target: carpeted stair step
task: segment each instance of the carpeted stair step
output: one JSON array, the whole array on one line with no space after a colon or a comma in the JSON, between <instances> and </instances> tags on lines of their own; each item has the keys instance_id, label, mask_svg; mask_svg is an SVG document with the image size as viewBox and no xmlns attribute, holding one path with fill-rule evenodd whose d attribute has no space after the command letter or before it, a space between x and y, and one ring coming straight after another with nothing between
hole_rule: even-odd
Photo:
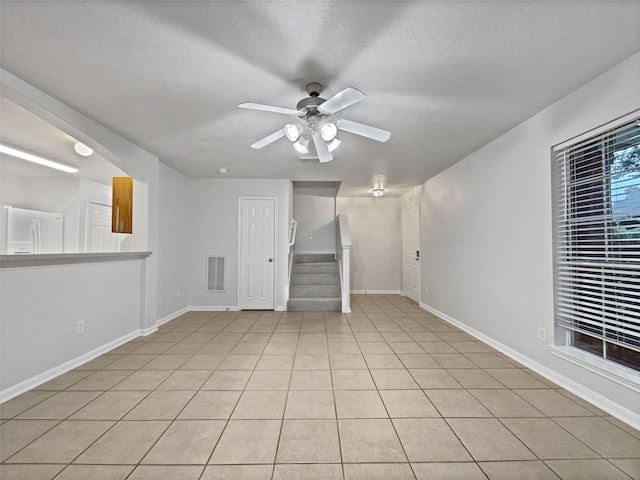
<instances>
[{"instance_id":1,"label":"carpeted stair step","mask_svg":"<svg viewBox=\"0 0 640 480\"><path fill-rule=\"evenodd\" d=\"M287 307L287 311L321 312L339 312L342 308L342 303L340 298L290 298Z\"/></svg>"},{"instance_id":2,"label":"carpeted stair step","mask_svg":"<svg viewBox=\"0 0 640 480\"><path fill-rule=\"evenodd\" d=\"M296 274L299 273L312 273L335 274L339 274L339 269L338 262L334 261L332 262L318 262L298 263L294 263L292 267L292 273Z\"/></svg>"},{"instance_id":3,"label":"carpeted stair step","mask_svg":"<svg viewBox=\"0 0 640 480\"><path fill-rule=\"evenodd\" d=\"M336 261L335 256L336 255L332 254L294 254L293 263L305 263L328 262L332 262Z\"/></svg>"},{"instance_id":4,"label":"carpeted stair step","mask_svg":"<svg viewBox=\"0 0 640 480\"><path fill-rule=\"evenodd\" d=\"M289 290L289 300L287 306L287 311L308 311L312 312L341 311L342 307L340 278L339 273L339 266L334 254L294 254Z\"/></svg>"},{"instance_id":5,"label":"carpeted stair step","mask_svg":"<svg viewBox=\"0 0 640 480\"><path fill-rule=\"evenodd\" d=\"M340 278L339 274L311 273L304 273L300 274L292 273L290 285L340 285Z\"/></svg>"},{"instance_id":6,"label":"carpeted stair step","mask_svg":"<svg viewBox=\"0 0 640 480\"><path fill-rule=\"evenodd\" d=\"M341 298L341 290L340 285L292 285L290 288L290 298L309 298L313 297L336 298Z\"/></svg>"}]
</instances>

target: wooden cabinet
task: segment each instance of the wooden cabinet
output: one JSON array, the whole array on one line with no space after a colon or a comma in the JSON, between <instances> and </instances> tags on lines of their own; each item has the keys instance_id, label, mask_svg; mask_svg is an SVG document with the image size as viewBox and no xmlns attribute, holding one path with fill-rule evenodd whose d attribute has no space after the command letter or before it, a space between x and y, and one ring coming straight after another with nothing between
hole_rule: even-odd
<instances>
[{"instance_id":1,"label":"wooden cabinet","mask_svg":"<svg viewBox=\"0 0 640 480\"><path fill-rule=\"evenodd\" d=\"M133 177L113 177L112 182L112 232L117 233L123 233L132 234L133 203Z\"/></svg>"}]
</instances>

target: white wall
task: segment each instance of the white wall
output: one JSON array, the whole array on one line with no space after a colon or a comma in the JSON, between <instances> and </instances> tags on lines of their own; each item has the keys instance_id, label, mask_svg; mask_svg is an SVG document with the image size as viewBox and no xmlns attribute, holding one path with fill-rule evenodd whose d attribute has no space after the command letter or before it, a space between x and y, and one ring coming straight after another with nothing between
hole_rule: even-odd
<instances>
[{"instance_id":1,"label":"white wall","mask_svg":"<svg viewBox=\"0 0 640 480\"><path fill-rule=\"evenodd\" d=\"M334 224L336 213L336 187L313 187L293 185L293 217L297 222L297 235L294 249L296 253L335 253L335 229Z\"/></svg>"},{"instance_id":2,"label":"white wall","mask_svg":"<svg viewBox=\"0 0 640 480\"><path fill-rule=\"evenodd\" d=\"M189 293L188 302L189 306L201 308L228 307L233 308L238 306L238 213L240 197L275 197L277 201L277 211L275 273L275 295L274 308L283 310L286 305L286 289L288 270L288 231L290 196L290 180L200 179L189 179L188 210L192 212L190 228L187 233L189 243L188 276ZM226 292L205 292L206 267L206 258L210 255L226 255L227 265Z\"/></svg>"},{"instance_id":3,"label":"white wall","mask_svg":"<svg viewBox=\"0 0 640 480\"><path fill-rule=\"evenodd\" d=\"M187 281L193 229L193 205L188 201L190 180L170 167L161 162L159 181L162 194L159 199L158 258L158 319L161 320L186 309L189 285Z\"/></svg>"},{"instance_id":4,"label":"white wall","mask_svg":"<svg viewBox=\"0 0 640 480\"><path fill-rule=\"evenodd\" d=\"M401 220L402 202L400 198L388 197L337 197L337 214L347 214L351 233L352 245L350 253L351 261L351 273L350 277L351 291L386 292L400 292L402 288L402 224Z\"/></svg>"},{"instance_id":5,"label":"white wall","mask_svg":"<svg viewBox=\"0 0 640 480\"><path fill-rule=\"evenodd\" d=\"M63 210L74 201L78 193L80 179L71 177L53 177L49 178L31 177L26 177L24 181L25 189L25 208L53 212L58 212Z\"/></svg>"},{"instance_id":6,"label":"white wall","mask_svg":"<svg viewBox=\"0 0 640 480\"><path fill-rule=\"evenodd\" d=\"M3 172L0 168L0 205L5 206L7 205L22 208L24 200L24 176Z\"/></svg>"},{"instance_id":7,"label":"white wall","mask_svg":"<svg viewBox=\"0 0 640 480\"><path fill-rule=\"evenodd\" d=\"M140 321L141 300L144 296L141 287L143 280L145 259L124 261L31 268L3 268L0 272L1 291L0 296L0 390L8 389L71 361L105 345L132 334L137 335ZM76 323L81 320L85 322L85 333L76 336Z\"/></svg>"},{"instance_id":8,"label":"white wall","mask_svg":"<svg viewBox=\"0 0 640 480\"><path fill-rule=\"evenodd\" d=\"M536 340L538 326L545 327L549 335L553 335L553 288L551 170L550 150L552 146L612 120L640 107L640 53L629 59L575 92L546 109L424 184L421 206L422 253L421 274L423 303L529 358L546 368L640 415L640 394L552 355L548 346ZM428 286L430 293L424 294L424 286Z\"/></svg>"}]
</instances>

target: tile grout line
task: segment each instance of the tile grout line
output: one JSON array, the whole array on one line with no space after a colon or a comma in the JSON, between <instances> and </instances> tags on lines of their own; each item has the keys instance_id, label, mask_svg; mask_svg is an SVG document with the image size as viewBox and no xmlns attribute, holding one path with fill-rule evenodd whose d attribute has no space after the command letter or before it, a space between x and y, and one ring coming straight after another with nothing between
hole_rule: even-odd
<instances>
[{"instance_id":1,"label":"tile grout line","mask_svg":"<svg viewBox=\"0 0 640 480\"><path fill-rule=\"evenodd\" d=\"M275 470L277 462L277 458L280 446L280 442L282 437L282 432L284 425L284 418L286 413L286 409L288 402L289 391L288 389L285 398L285 402L282 413L282 417L280 421L280 428L278 433L278 437L274 454L273 464L271 478L272 480L275 476ZM291 374L289 380L289 386L290 386L293 374L293 370L295 365L295 358L296 354L294 352L294 357L291 366ZM296 342L296 351L299 340L300 333L299 330L297 334L298 336Z\"/></svg>"},{"instance_id":2,"label":"tile grout line","mask_svg":"<svg viewBox=\"0 0 640 480\"><path fill-rule=\"evenodd\" d=\"M295 364L295 352L297 349L299 338L299 332L298 335L298 340L296 340L296 349L294 349L294 357L291 366L287 391L286 390L285 404L283 410L281 424L275 451L273 465L272 464L271 480L273 480L275 476L275 469L277 462L277 457L279 450L280 446L280 442L282 435L282 430L284 426L284 421L286 413L289 398L289 394L292 380L293 376L293 368Z\"/></svg>"},{"instance_id":3,"label":"tile grout line","mask_svg":"<svg viewBox=\"0 0 640 480\"><path fill-rule=\"evenodd\" d=\"M202 478L207 469L209 465L212 465L211 461L214 453L222 438L228 426L232 416L240 401L244 392L246 391L246 387L250 381L251 375L250 375L235 403L228 417L225 422L224 426L221 431L206 461L205 462L203 470L199 478ZM213 370L209 378L211 378L218 369L218 368L222 363ZM225 359L230 355L233 349L232 349ZM206 385L206 380L205 382L202 386ZM251 372L255 371L255 369Z\"/></svg>"},{"instance_id":4,"label":"tile grout line","mask_svg":"<svg viewBox=\"0 0 640 480\"><path fill-rule=\"evenodd\" d=\"M378 396L384 408L397 439L401 447L410 469L415 480L417 476L405 447L399 435L395 424L392 419L387 406L384 401L380 393L380 389L372 373L368 363L365 358L365 363L367 363L368 371L374 382ZM404 365L397 355L394 353L403 366ZM390 349L391 347L385 339L385 344L386 342Z\"/></svg>"}]
</instances>

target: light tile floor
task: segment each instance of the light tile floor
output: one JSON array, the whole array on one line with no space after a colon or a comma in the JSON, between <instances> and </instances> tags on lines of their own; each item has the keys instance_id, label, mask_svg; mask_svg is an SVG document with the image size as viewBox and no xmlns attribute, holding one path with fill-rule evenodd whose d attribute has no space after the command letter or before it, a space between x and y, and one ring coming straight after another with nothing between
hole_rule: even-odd
<instances>
[{"instance_id":1,"label":"light tile floor","mask_svg":"<svg viewBox=\"0 0 640 480\"><path fill-rule=\"evenodd\" d=\"M428 314L401 296L352 296L353 313L190 312L162 326L156 334L134 340L0 406L0 477L4 480L141 479L232 480L337 479L349 480L500 479L640 479L640 433L452 326Z\"/></svg>"}]
</instances>

